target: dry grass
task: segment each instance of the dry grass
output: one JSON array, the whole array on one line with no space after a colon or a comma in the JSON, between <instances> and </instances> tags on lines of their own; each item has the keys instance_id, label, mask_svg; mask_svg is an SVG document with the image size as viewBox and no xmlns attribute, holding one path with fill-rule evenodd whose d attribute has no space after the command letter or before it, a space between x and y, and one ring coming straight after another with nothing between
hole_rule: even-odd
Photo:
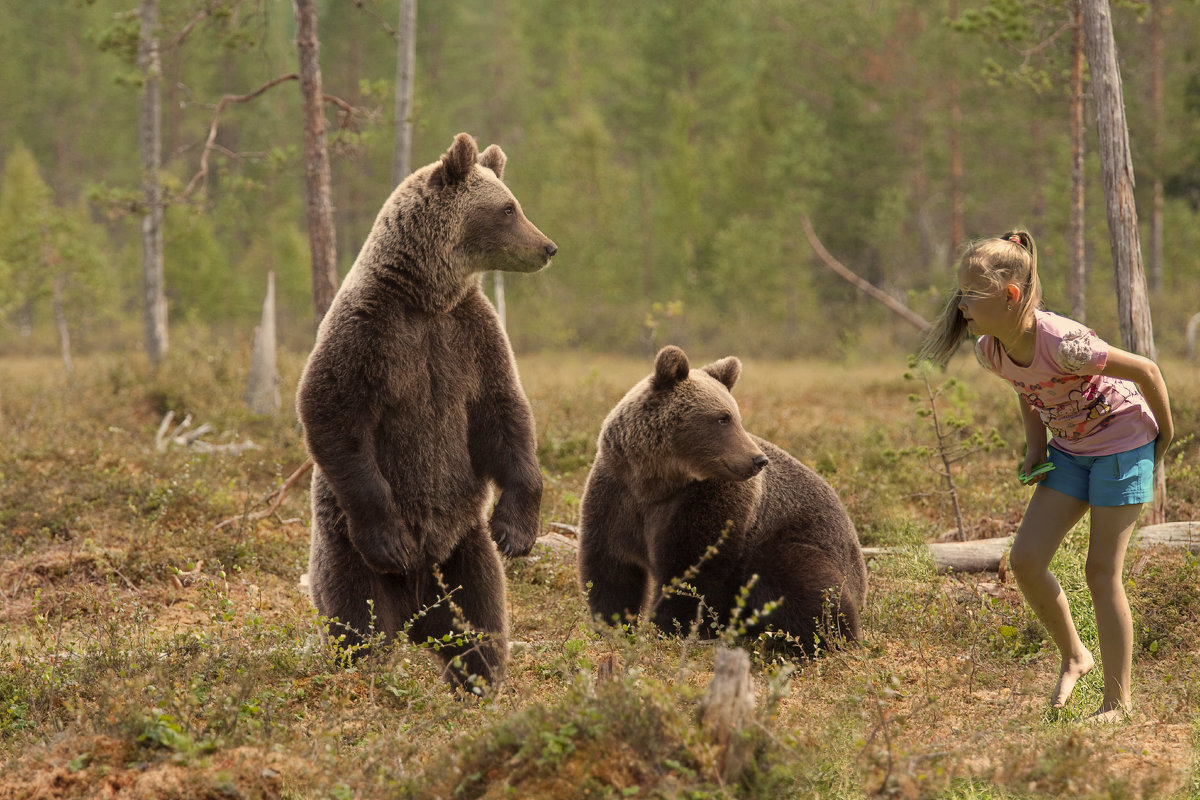
<instances>
[{"instance_id":1,"label":"dry grass","mask_svg":"<svg viewBox=\"0 0 1200 800\"><path fill-rule=\"evenodd\" d=\"M1101 729L1078 723L1100 700L1099 669L1085 679L1067 710L1045 708L1058 658L1014 589L994 576L937 576L917 544L951 527L948 504L926 465L894 454L929 438L907 398L902 364L746 363L736 394L749 429L776 441L828 477L842 494L867 543L902 546L899 553L873 562L865 646L796 665L756 660L755 762L737 784L722 784L714 749L693 720L712 671L712 648L702 643L594 628L587 618L570 550L544 546L508 565L514 650L508 683L484 703L452 697L422 649L404 643L349 667L319 643L316 618L296 585L307 559L307 491L294 490L274 518L212 530L216 522L252 509L305 457L290 408L274 421L252 417L239 407L246 353L226 351L198 337L192 351L181 345L158 376L102 357L88 360L74 384L65 383L52 360L0 360L0 764L0 799L101 797L478 798L663 797L1191 798L1200 795L1200 563L1183 552L1137 551L1126 570L1138 633L1134 666L1136 715L1126 724ZM614 402L651 367L648 360L541 354L520 361L539 427L539 455L547 478L542 523L574 522L600 422ZM962 413L1000 430L1010 447L965 461L958 478L972 534L1010 533L1028 495L1013 478L1020 432L1008 391L964 359L950 369L964 383ZM154 431L165 410L190 413L214 426L213 442L247 437L262 446L238 455L153 450ZM1171 518L1200 518L1200 445L1189 439L1171 469ZM1194 366L1167 363L1181 437L1197 428L1200 376ZM1087 535L1076 530L1055 563L1091 642L1081 564ZM283 364L285 397L294 385L302 360L294 355ZM595 668L605 658L621 665L615 680L599 681Z\"/></svg>"}]
</instances>

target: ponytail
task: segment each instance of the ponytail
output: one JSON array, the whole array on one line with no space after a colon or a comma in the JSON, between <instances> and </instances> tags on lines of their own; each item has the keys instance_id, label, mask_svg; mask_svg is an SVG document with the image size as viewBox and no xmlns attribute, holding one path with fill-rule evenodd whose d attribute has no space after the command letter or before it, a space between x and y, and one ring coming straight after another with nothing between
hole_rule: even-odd
<instances>
[{"instance_id":1,"label":"ponytail","mask_svg":"<svg viewBox=\"0 0 1200 800\"><path fill-rule=\"evenodd\" d=\"M938 366L944 366L954 354L967 334L967 324L958 307L962 297L961 289L955 288L941 312L925 333L918 356L918 360L927 360Z\"/></svg>"},{"instance_id":2,"label":"ponytail","mask_svg":"<svg viewBox=\"0 0 1200 800\"><path fill-rule=\"evenodd\" d=\"M981 239L968 244L960 258L959 269L974 267L993 282L997 290L1009 283L1017 285L1021 291L1018 309L1022 317L1041 307L1042 291L1037 269L1036 244L1031 234L1023 229L1016 229L996 238ZM922 360L928 360L938 366L944 366L956 352L967 334L967 325L959 307L962 296L961 290L956 287L940 314L925 333L918 356Z\"/></svg>"}]
</instances>

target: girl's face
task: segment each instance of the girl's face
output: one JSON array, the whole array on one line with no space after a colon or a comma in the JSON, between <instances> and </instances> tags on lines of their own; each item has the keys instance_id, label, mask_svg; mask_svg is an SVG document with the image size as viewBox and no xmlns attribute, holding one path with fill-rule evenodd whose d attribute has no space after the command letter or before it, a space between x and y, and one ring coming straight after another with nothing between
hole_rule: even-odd
<instances>
[{"instance_id":1,"label":"girl's face","mask_svg":"<svg viewBox=\"0 0 1200 800\"><path fill-rule=\"evenodd\" d=\"M960 268L958 275L958 286L960 293L959 309L972 335L1006 336L1013 328L1016 311L1009 307L1016 300L1010 296L1015 286L997 287L977 266L965 266Z\"/></svg>"}]
</instances>

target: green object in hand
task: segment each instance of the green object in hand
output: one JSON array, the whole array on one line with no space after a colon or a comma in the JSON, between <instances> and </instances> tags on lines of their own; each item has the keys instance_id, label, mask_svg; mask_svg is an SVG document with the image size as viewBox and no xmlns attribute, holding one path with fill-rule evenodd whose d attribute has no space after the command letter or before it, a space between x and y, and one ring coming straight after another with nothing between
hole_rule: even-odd
<instances>
[{"instance_id":1,"label":"green object in hand","mask_svg":"<svg viewBox=\"0 0 1200 800\"><path fill-rule=\"evenodd\" d=\"M1027 474L1021 470L1018 471L1018 478L1022 484L1028 484L1037 476L1047 473L1055 468L1053 463L1049 462L1043 462L1035 467L1031 472Z\"/></svg>"}]
</instances>

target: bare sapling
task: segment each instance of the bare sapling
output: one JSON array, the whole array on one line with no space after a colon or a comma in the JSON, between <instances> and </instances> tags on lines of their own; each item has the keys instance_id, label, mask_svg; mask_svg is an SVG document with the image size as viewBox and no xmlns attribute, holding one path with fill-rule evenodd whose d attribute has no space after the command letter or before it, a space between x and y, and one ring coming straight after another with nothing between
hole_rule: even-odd
<instances>
[{"instance_id":1,"label":"bare sapling","mask_svg":"<svg viewBox=\"0 0 1200 800\"><path fill-rule=\"evenodd\" d=\"M924 392L909 395L909 401L917 406L915 410L916 417L928 420L934 434L934 445L919 445L901 450L898 456L913 456L923 460L941 478L952 507L955 521L955 540L964 541L967 537L958 490L954 477L954 466L977 453L989 451L1006 443L995 428L985 431L973 425L968 413L961 383L956 378L949 378L937 385L930 376L935 368L928 362L917 362L915 356L909 356L909 370L904 373L905 380L918 381Z\"/></svg>"}]
</instances>

